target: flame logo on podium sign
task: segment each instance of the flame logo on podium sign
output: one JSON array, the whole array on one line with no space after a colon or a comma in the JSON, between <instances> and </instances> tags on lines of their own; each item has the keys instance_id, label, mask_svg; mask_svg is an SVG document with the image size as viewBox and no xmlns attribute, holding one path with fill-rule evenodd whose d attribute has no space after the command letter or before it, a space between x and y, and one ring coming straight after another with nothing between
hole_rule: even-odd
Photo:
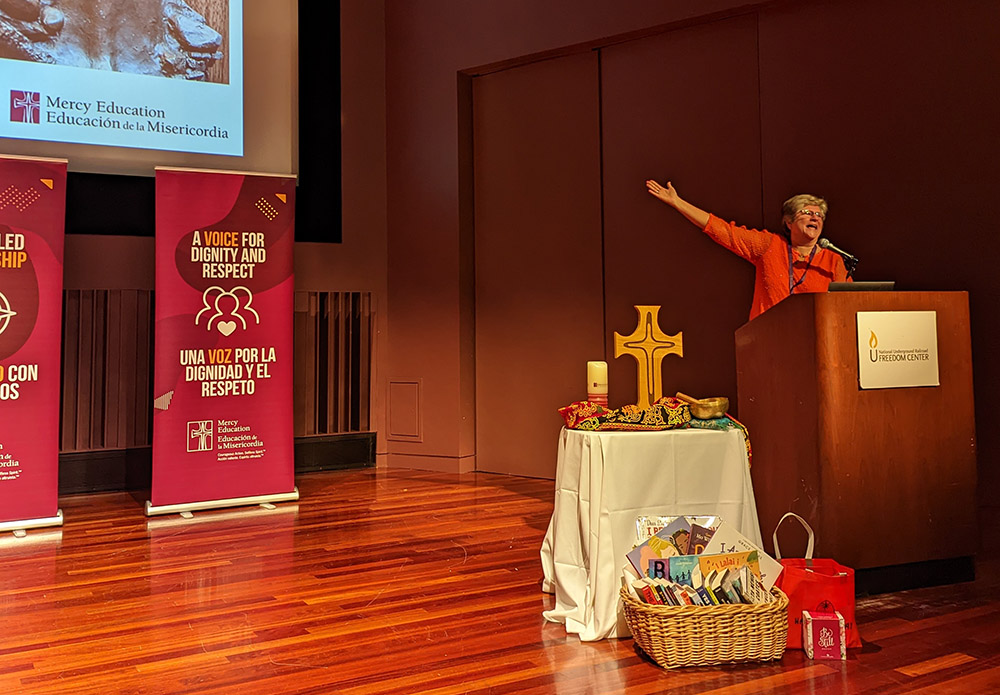
<instances>
[{"instance_id":1,"label":"flame logo on podium sign","mask_svg":"<svg viewBox=\"0 0 1000 695\"><path fill-rule=\"evenodd\" d=\"M878 341L876 334L871 330L871 336L869 341L870 351L870 360L874 363L878 361L878 353L877 349Z\"/></svg>"}]
</instances>

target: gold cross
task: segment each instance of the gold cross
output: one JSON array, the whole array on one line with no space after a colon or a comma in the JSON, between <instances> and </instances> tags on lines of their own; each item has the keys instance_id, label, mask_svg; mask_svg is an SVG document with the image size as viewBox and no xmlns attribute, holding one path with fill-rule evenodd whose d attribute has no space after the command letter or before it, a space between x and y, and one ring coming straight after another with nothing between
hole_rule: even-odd
<instances>
[{"instance_id":1,"label":"gold cross","mask_svg":"<svg viewBox=\"0 0 1000 695\"><path fill-rule=\"evenodd\" d=\"M662 397L662 361L666 355L673 353L683 358L682 331L672 336L664 333L658 326L657 316L660 306L638 305L635 307L639 315L637 327L631 335L623 336L615 331L615 359L624 354L632 355L638 363L638 407L643 410Z\"/></svg>"}]
</instances>

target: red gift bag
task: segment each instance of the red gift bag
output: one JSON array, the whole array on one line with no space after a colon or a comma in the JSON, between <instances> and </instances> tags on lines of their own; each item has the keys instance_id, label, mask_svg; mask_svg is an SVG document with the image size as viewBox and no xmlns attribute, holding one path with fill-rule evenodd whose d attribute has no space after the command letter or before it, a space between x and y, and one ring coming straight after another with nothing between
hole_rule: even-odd
<instances>
[{"instance_id":1,"label":"red gift bag","mask_svg":"<svg viewBox=\"0 0 1000 695\"><path fill-rule=\"evenodd\" d=\"M802 649L802 611L839 612L844 617L848 648L862 647L860 636L855 619L855 583L854 570L831 559L813 559L814 534L807 522L795 513L788 512L779 521L773 534L775 556L782 564L783 570L776 584L789 598L789 629L787 643L787 649ZM805 558L781 558L777 534L779 526L790 517L798 520L808 532L808 541Z\"/></svg>"}]
</instances>

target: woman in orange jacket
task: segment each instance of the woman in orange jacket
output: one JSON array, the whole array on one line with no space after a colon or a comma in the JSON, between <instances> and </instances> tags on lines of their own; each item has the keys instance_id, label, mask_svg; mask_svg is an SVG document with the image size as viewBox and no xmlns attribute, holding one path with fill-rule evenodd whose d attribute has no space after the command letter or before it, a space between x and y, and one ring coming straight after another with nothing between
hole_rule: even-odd
<instances>
[{"instance_id":1,"label":"woman in orange jacket","mask_svg":"<svg viewBox=\"0 0 1000 695\"><path fill-rule=\"evenodd\" d=\"M682 199L669 181L663 186L654 180L647 180L646 185L649 193L675 209L719 244L754 264L756 268L754 294L750 314L751 320L793 293L825 292L831 282L847 281L848 275L843 259L839 254L818 245L828 210L827 202L820 197L804 194L794 196L785 201L782 210L783 234L747 228L721 219Z\"/></svg>"}]
</instances>

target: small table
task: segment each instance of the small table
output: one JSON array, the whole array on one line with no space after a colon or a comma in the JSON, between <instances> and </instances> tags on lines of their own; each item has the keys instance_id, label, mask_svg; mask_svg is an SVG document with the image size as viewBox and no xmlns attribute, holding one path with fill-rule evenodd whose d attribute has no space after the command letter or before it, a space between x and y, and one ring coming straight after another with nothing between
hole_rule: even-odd
<instances>
[{"instance_id":1,"label":"small table","mask_svg":"<svg viewBox=\"0 0 1000 695\"><path fill-rule=\"evenodd\" d=\"M723 431L688 429L647 432L588 432L563 428L559 440L554 509L541 549L545 591L555 594L555 608L542 614L547 620L565 624L567 632L578 634L583 642L630 635L618 596L626 554L636 542L635 518L639 515L716 515L733 525L753 542L762 545L743 432L736 429Z\"/></svg>"}]
</instances>

